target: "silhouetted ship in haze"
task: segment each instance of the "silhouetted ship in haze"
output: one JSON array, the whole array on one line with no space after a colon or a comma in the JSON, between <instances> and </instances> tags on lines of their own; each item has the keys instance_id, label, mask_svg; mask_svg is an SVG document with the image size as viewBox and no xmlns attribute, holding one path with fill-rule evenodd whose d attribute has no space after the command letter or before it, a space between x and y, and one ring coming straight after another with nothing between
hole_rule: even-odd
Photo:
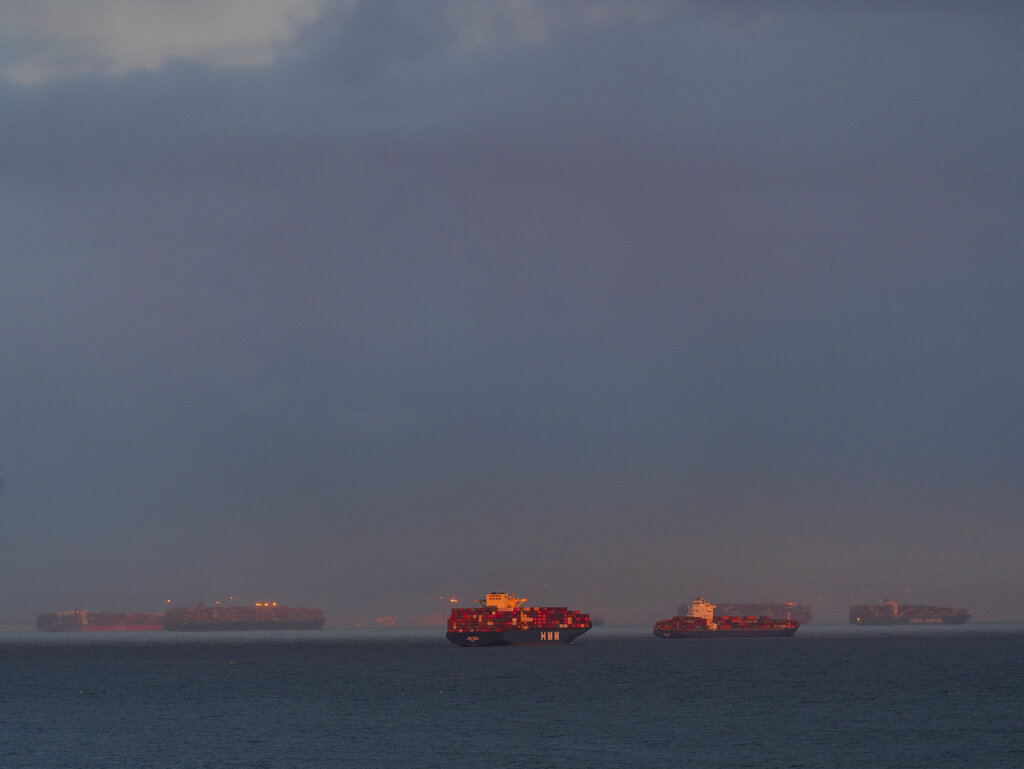
<instances>
[{"instance_id":1,"label":"silhouetted ship in haze","mask_svg":"<svg viewBox=\"0 0 1024 769\"><path fill-rule=\"evenodd\" d=\"M849 610L849 624L872 625L905 625L965 624L971 616L966 609L958 608L906 604L900 605L889 599L884 599L877 605L854 605Z\"/></svg>"},{"instance_id":2,"label":"silhouetted ship in haze","mask_svg":"<svg viewBox=\"0 0 1024 769\"><path fill-rule=\"evenodd\" d=\"M699 597L690 603L681 608L680 615L669 619L656 622L654 626L654 635L660 638L680 639L685 638L766 637L793 637L800 624L796 619L772 618L768 616L715 616L716 606Z\"/></svg>"},{"instance_id":3,"label":"silhouetted ship in haze","mask_svg":"<svg viewBox=\"0 0 1024 769\"><path fill-rule=\"evenodd\" d=\"M555 645L568 644L592 627L588 614L562 607L521 608L527 599L503 592L487 593L485 599L476 599L481 608L452 608L447 624L447 639L453 643L465 647L507 645Z\"/></svg>"},{"instance_id":4,"label":"silhouetted ship in haze","mask_svg":"<svg viewBox=\"0 0 1024 769\"><path fill-rule=\"evenodd\" d=\"M790 602L775 603L765 602L743 602L741 603L727 603L716 605L714 612L714 617L741 616L766 616L797 620L801 625L812 621L813 615L811 607L807 605ZM681 604L677 610L678 614L684 615L688 609L689 604Z\"/></svg>"},{"instance_id":5,"label":"silhouetted ship in haze","mask_svg":"<svg viewBox=\"0 0 1024 769\"><path fill-rule=\"evenodd\" d=\"M294 608L271 602L245 606L220 606L206 607L201 603L193 608L172 608L165 611L165 629L172 631L224 631L247 630L317 630L323 628L326 619L322 610L302 607Z\"/></svg>"},{"instance_id":6,"label":"silhouetted ship in haze","mask_svg":"<svg viewBox=\"0 0 1024 769\"><path fill-rule=\"evenodd\" d=\"M201 603L194 608L171 608L162 613L141 613L133 614L113 612L74 611L42 614L37 617L36 628L43 631L70 632L151 631L155 630L188 631L283 630L314 630L323 628L326 620L321 609L285 607L272 602L245 606L205 606Z\"/></svg>"},{"instance_id":7,"label":"silhouetted ship in haze","mask_svg":"<svg viewBox=\"0 0 1024 769\"><path fill-rule=\"evenodd\" d=\"M40 614L36 620L36 628L43 631L56 632L90 632L149 631L164 630L164 613L132 613L87 611L75 609L71 611Z\"/></svg>"}]
</instances>

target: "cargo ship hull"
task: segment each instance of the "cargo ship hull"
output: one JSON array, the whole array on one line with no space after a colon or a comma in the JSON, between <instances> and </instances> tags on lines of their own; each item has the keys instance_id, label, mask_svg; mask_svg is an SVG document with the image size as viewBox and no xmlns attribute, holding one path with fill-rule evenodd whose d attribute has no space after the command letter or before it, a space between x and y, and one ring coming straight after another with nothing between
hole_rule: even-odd
<instances>
[{"instance_id":1,"label":"cargo ship hull","mask_svg":"<svg viewBox=\"0 0 1024 769\"><path fill-rule=\"evenodd\" d=\"M586 632L587 628L552 629L548 630L535 628L526 630L507 630L500 632L476 632L472 631L456 632L447 632L447 639L457 645L465 647L498 646L551 645L564 645L572 643L574 639Z\"/></svg>"},{"instance_id":2,"label":"cargo ship hull","mask_svg":"<svg viewBox=\"0 0 1024 769\"><path fill-rule=\"evenodd\" d=\"M464 647L499 646L544 646L569 644L592 627L589 615L566 607L544 607L522 608L527 599L503 592L493 592L478 600L479 608L453 608L447 622L447 639L454 644Z\"/></svg>"},{"instance_id":3,"label":"cargo ship hull","mask_svg":"<svg viewBox=\"0 0 1024 769\"><path fill-rule=\"evenodd\" d=\"M164 629L164 625L160 624L112 624L108 625L93 625L61 626L38 628L47 632L132 632L159 631Z\"/></svg>"},{"instance_id":4,"label":"cargo ship hull","mask_svg":"<svg viewBox=\"0 0 1024 769\"><path fill-rule=\"evenodd\" d=\"M652 631L656 637L669 639L744 638L793 637L801 624L796 620L791 618L782 619L765 616L718 616L714 613L717 606L699 597L683 607L680 615L656 622Z\"/></svg>"},{"instance_id":5,"label":"cargo ship hull","mask_svg":"<svg viewBox=\"0 0 1024 769\"><path fill-rule=\"evenodd\" d=\"M910 617L905 616L893 618L883 618L860 617L850 620L851 624L882 626L895 625L957 625L964 624L968 621L968 617L960 616L935 617L927 616Z\"/></svg>"},{"instance_id":6,"label":"cargo ship hull","mask_svg":"<svg viewBox=\"0 0 1024 769\"><path fill-rule=\"evenodd\" d=\"M738 628L733 629L671 630L663 631L655 630L654 635L661 638L679 639L686 638L696 639L709 638L753 638L776 637L794 637L797 628L792 627L766 629L750 628L746 629Z\"/></svg>"},{"instance_id":7,"label":"cargo ship hull","mask_svg":"<svg viewBox=\"0 0 1024 769\"><path fill-rule=\"evenodd\" d=\"M36 621L36 629L47 632L125 632L158 631L164 629L164 615L160 613L146 613L102 612L82 610L65 611L38 615Z\"/></svg>"},{"instance_id":8,"label":"cargo ship hull","mask_svg":"<svg viewBox=\"0 0 1024 769\"><path fill-rule=\"evenodd\" d=\"M250 606L233 605L208 607L200 604L195 607L168 609L164 615L164 630L192 632L215 631L309 630L318 630L324 627L326 619L321 609L280 606L275 603L258 603Z\"/></svg>"},{"instance_id":9,"label":"cargo ship hull","mask_svg":"<svg viewBox=\"0 0 1024 769\"><path fill-rule=\"evenodd\" d=\"M205 607L202 603L193 608L171 608L162 613L142 613L100 612L80 610L37 615L36 629L49 632L65 632L188 631L279 630L317 630L323 627L326 620L322 610L302 607L296 608L279 606L275 603L262 603L251 606Z\"/></svg>"},{"instance_id":10,"label":"cargo ship hull","mask_svg":"<svg viewBox=\"0 0 1024 769\"><path fill-rule=\"evenodd\" d=\"M849 608L849 624L872 625L953 625L965 624L971 616L966 609L925 605L900 605L888 598L875 605L857 605Z\"/></svg>"},{"instance_id":11,"label":"cargo ship hull","mask_svg":"<svg viewBox=\"0 0 1024 769\"><path fill-rule=\"evenodd\" d=\"M207 621L189 622L174 624L165 624L164 629L170 631L250 631L273 630L317 630L322 629L325 623L324 619L315 620L275 621Z\"/></svg>"}]
</instances>

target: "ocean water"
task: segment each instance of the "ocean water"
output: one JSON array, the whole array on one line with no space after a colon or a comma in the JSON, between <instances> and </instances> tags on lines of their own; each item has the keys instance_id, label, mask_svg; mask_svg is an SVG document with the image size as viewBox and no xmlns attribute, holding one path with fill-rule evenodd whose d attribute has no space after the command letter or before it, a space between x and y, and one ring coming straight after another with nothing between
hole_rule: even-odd
<instances>
[{"instance_id":1,"label":"ocean water","mask_svg":"<svg viewBox=\"0 0 1024 769\"><path fill-rule=\"evenodd\" d=\"M0 632L0 764L4 769L146 767L178 769L345 767L601 767L775 768L779 767L1017 769L1024 767L1024 624L971 624L959 627L876 628L806 625L791 639L661 640L645 628L595 628L570 646L463 649L447 642L440 630L377 635L355 632L189 634L165 633L57 635L34 632Z\"/></svg>"}]
</instances>

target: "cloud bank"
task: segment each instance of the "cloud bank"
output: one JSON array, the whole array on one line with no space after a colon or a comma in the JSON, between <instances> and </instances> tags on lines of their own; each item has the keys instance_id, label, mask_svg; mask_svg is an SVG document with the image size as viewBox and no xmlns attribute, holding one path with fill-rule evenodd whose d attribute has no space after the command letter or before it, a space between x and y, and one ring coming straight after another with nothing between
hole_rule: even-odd
<instances>
[{"instance_id":1,"label":"cloud bank","mask_svg":"<svg viewBox=\"0 0 1024 769\"><path fill-rule=\"evenodd\" d=\"M703 3L376 3L332 4L140 4L94 3L76 24L49 5L11 4L3 13L4 45L0 231L0 473L4 478L0 572L13 597L0 613L9 623L58 607L135 608L235 595L320 604L336 617L428 614L441 596L505 589L643 622L700 591L718 600L821 600L819 616L838 620L847 605L901 591L902 600L965 605L984 618L1016 617L1024 587L1019 565L1024 353L1020 243L1021 15L1009 6L878 9L873 3L719 7ZM189 36L185 19L204 20L202 35Z\"/></svg>"}]
</instances>

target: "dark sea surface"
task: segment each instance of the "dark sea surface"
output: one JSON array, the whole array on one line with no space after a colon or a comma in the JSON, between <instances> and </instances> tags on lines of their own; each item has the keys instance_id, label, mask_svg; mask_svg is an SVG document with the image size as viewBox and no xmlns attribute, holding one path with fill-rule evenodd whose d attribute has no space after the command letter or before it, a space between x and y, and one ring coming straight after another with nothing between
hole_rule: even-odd
<instances>
[{"instance_id":1,"label":"dark sea surface","mask_svg":"<svg viewBox=\"0 0 1024 769\"><path fill-rule=\"evenodd\" d=\"M372 634L348 631L195 634L160 632L124 634L0 633L0 765L5 769L103 768L500 767L745 767L1024 768L1024 623L936 627L872 628L806 625L791 639L661 640L645 628L595 628L570 646L463 649L446 642L442 630Z\"/></svg>"}]
</instances>

